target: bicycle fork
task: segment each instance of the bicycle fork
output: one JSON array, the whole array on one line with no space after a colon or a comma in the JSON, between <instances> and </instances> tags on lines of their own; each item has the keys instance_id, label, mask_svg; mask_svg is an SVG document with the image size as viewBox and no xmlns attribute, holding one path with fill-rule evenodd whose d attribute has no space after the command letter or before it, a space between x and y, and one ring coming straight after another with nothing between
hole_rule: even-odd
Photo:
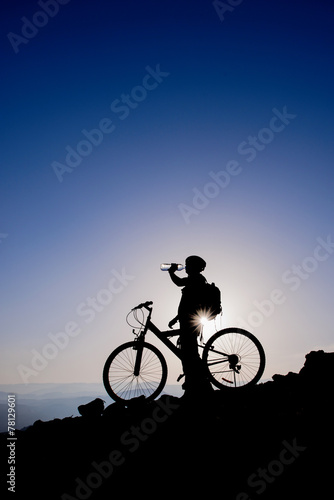
<instances>
[{"instance_id":1,"label":"bicycle fork","mask_svg":"<svg viewBox=\"0 0 334 500\"><path fill-rule=\"evenodd\" d=\"M152 308L147 308L149 312L144 329L138 337L137 340L137 346L133 349L137 349L137 353L134 368L134 376L137 377L139 376L141 365L143 350L145 338L150 322L151 317L152 313Z\"/></svg>"},{"instance_id":2,"label":"bicycle fork","mask_svg":"<svg viewBox=\"0 0 334 500\"><path fill-rule=\"evenodd\" d=\"M137 351L134 368L134 372L133 373L135 377L138 377L139 376L142 358L143 350L143 341L140 341L138 338L137 346L133 348Z\"/></svg>"}]
</instances>

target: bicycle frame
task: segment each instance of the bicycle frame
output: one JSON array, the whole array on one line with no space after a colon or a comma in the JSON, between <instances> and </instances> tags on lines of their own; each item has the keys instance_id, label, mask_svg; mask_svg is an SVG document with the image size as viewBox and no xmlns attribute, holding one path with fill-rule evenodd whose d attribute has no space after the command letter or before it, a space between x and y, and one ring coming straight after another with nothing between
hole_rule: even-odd
<instances>
[{"instance_id":1,"label":"bicycle frame","mask_svg":"<svg viewBox=\"0 0 334 500\"><path fill-rule=\"evenodd\" d=\"M138 338L138 342L144 342L144 340L148 330L155 334L158 339L165 345L180 359L181 359L180 349L171 342L168 337L180 335L180 329L174 330L161 331L157 326L152 323L151 319L152 311L152 307L145 305L144 306L149 312L144 328L144 329L141 333ZM136 364L135 369L135 375L137 370L139 371L141 360L141 356L137 356Z\"/></svg>"},{"instance_id":2,"label":"bicycle frame","mask_svg":"<svg viewBox=\"0 0 334 500\"><path fill-rule=\"evenodd\" d=\"M155 334L158 339L165 345L182 361L181 352L169 339L168 337L175 336L180 334L180 329L174 330L160 331L158 327L152 323L151 318L153 308L146 304L142 304L141 306L146 308L149 312L144 328L138 338L139 346L137 350L136 360L134 368L134 376L139 376L141 366L142 358L143 346L148 329ZM239 375L240 365L238 365L239 359L235 354L229 355L221 351L216 350L212 345L209 350L226 358L225 360L213 361L209 363L209 366L213 366L217 364L228 363L231 370ZM204 348L202 345L198 344L198 347Z\"/></svg>"},{"instance_id":3,"label":"bicycle frame","mask_svg":"<svg viewBox=\"0 0 334 500\"><path fill-rule=\"evenodd\" d=\"M151 318L153 308L145 304L141 305L146 308L149 312L144 328L143 332L139 335L138 340L140 342L144 342L148 330L149 330L156 335L157 338L165 345L181 360L182 360L180 349L172 343L169 339L169 337L180 335L181 329L161 331L157 326L152 323ZM218 351L212 346L209 350L226 357L226 362L228 361L236 366L237 360L236 356L230 356L224 352ZM137 355L134 374L138 376L141 363L141 357L142 351ZM222 363L221 359L219 362L214 362L210 364L213 365L217 363ZM203 349L205 347L199 344L197 346Z\"/></svg>"}]
</instances>

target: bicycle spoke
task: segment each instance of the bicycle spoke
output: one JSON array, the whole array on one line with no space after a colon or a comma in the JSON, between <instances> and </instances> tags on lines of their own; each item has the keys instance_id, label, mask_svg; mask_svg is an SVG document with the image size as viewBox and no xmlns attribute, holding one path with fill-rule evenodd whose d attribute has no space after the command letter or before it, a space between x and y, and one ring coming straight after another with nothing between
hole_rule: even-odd
<instances>
[{"instance_id":1,"label":"bicycle spoke","mask_svg":"<svg viewBox=\"0 0 334 500\"><path fill-rule=\"evenodd\" d=\"M152 398L155 394L160 392L166 380L167 374L167 368L166 363L161 353L155 348L149 344L145 344L141 347L142 351L141 356L141 362L137 377L134 373L138 351L138 346L135 342L131 342L122 346L113 353L107 361L104 370L104 382L108 393L115 399L128 400L143 395L148 398Z\"/></svg>"},{"instance_id":2,"label":"bicycle spoke","mask_svg":"<svg viewBox=\"0 0 334 500\"><path fill-rule=\"evenodd\" d=\"M208 362L208 366L213 366L219 364L228 362L228 359L224 359L220 360L221 359L218 359L214 360L210 360L210 362Z\"/></svg>"},{"instance_id":3,"label":"bicycle spoke","mask_svg":"<svg viewBox=\"0 0 334 500\"><path fill-rule=\"evenodd\" d=\"M214 337L212 341L212 347L209 343L206 353L206 363L210 373L217 386L236 387L241 387L247 385L258 378L262 374L264 367L264 354L261 346L258 348L258 341L249 333L239 329L228 329L229 331L218 332Z\"/></svg>"}]
</instances>

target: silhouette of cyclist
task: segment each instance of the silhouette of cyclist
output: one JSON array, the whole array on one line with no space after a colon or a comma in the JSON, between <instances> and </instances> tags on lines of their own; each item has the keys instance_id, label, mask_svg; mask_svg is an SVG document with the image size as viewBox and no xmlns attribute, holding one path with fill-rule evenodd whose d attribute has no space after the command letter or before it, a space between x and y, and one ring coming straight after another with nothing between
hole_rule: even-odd
<instances>
[{"instance_id":1,"label":"silhouette of cyclist","mask_svg":"<svg viewBox=\"0 0 334 500\"><path fill-rule=\"evenodd\" d=\"M207 379L205 370L198 352L197 338L201 330L200 319L199 313L205 290L206 279L201 273L206 268L206 263L201 257L192 255L188 257L185 262L185 270L188 276L184 278L174 275L178 265L173 263L168 272L174 284L182 288L182 295L178 309L178 315L169 322L169 329L179 320L180 325L180 335L179 340L181 352L182 364L185 376L185 382L182 386L187 394L193 393L197 395L200 392L212 390L210 383Z\"/></svg>"}]
</instances>

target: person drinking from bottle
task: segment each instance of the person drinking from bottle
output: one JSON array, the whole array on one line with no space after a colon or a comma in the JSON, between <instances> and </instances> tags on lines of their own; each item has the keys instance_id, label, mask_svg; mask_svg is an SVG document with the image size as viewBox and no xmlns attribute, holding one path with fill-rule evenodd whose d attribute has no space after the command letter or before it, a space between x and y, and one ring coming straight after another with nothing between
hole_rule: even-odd
<instances>
[{"instance_id":1,"label":"person drinking from bottle","mask_svg":"<svg viewBox=\"0 0 334 500\"><path fill-rule=\"evenodd\" d=\"M180 324L180 337L179 339L181 351L182 364L185 376L185 382L182 387L185 389L185 393L189 395L196 395L200 392L213 390L208 380L198 352L198 347L197 338L201 330L200 320L199 314L205 288L206 280L202 273L206 267L206 263L201 257L192 255L188 257L185 262L185 270L188 276L184 278L179 277L175 273L178 269L178 264L172 264L168 271L171 279L176 286L183 287L182 296L179 304L177 316L170 321L168 327L172 328L178 320Z\"/></svg>"}]
</instances>

